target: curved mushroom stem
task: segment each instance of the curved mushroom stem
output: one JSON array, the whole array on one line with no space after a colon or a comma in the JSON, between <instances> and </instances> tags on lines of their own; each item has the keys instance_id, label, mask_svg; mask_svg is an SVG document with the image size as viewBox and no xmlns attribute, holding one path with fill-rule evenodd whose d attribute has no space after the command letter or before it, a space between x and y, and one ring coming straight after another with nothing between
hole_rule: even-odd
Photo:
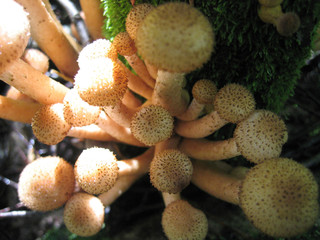
<instances>
[{"instance_id":1,"label":"curved mushroom stem","mask_svg":"<svg viewBox=\"0 0 320 240\"><path fill-rule=\"evenodd\" d=\"M51 104L55 103L62 102L65 95L69 89L63 85L47 76L39 71L35 69L21 59L18 59L7 67L5 71L0 75L0 79L12 86L23 93L29 96L40 103L45 104Z\"/></svg>"},{"instance_id":2,"label":"curved mushroom stem","mask_svg":"<svg viewBox=\"0 0 320 240\"><path fill-rule=\"evenodd\" d=\"M190 103L186 111L180 115L176 116L180 121L176 122L178 123L184 121L191 121L197 119L204 109L205 107L205 105L200 103L194 98L193 98Z\"/></svg>"},{"instance_id":3,"label":"curved mushroom stem","mask_svg":"<svg viewBox=\"0 0 320 240\"><path fill-rule=\"evenodd\" d=\"M217 141L212 141L205 139L195 139L183 138L179 146L180 150L185 153L192 158L195 158L201 160L206 160L213 161L227 159L241 155L236 144L235 137L227 140Z\"/></svg>"},{"instance_id":4,"label":"curved mushroom stem","mask_svg":"<svg viewBox=\"0 0 320 240\"><path fill-rule=\"evenodd\" d=\"M239 195L240 187L243 181L239 179L218 169L218 168L211 164L210 163L197 160L193 161L194 170L192 178L192 183L204 191L220 199L233 204L239 205Z\"/></svg>"},{"instance_id":5,"label":"curved mushroom stem","mask_svg":"<svg viewBox=\"0 0 320 240\"><path fill-rule=\"evenodd\" d=\"M127 89L127 90L122 99L123 104L124 104L130 108L134 108L139 107L142 105L142 101L135 96L131 91L132 90Z\"/></svg>"},{"instance_id":6,"label":"curved mushroom stem","mask_svg":"<svg viewBox=\"0 0 320 240\"><path fill-rule=\"evenodd\" d=\"M126 143L135 146L142 146L140 147L146 146L143 144L134 137L130 129L119 125L110 118L102 111L96 123L99 127L105 131L113 137L124 143Z\"/></svg>"},{"instance_id":7,"label":"curved mushroom stem","mask_svg":"<svg viewBox=\"0 0 320 240\"><path fill-rule=\"evenodd\" d=\"M100 141L108 141L119 142L119 141L106 132L101 129L101 128L94 124L91 124L91 125L79 127L71 127L71 128L68 133L67 136L82 139L88 139Z\"/></svg>"},{"instance_id":8,"label":"curved mushroom stem","mask_svg":"<svg viewBox=\"0 0 320 240\"><path fill-rule=\"evenodd\" d=\"M85 22L89 32L93 40L104 38L104 37L102 33L102 28L104 23L103 10L101 7L101 2L98 0L93 0L89 1L85 0L80 0L80 4L81 8L84 13L85 17Z\"/></svg>"},{"instance_id":9,"label":"curved mushroom stem","mask_svg":"<svg viewBox=\"0 0 320 240\"><path fill-rule=\"evenodd\" d=\"M212 111L212 112L199 119L188 121L177 120L175 127L175 132L181 136L188 138L202 138L208 136L218 130L229 122L222 118L221 118L217 111Z\"/></svg>"},{"instance_id":10,"label":"curved mushroom stem","mask_svg":"<svg viewBox=\"0 0 320 240\"><path fill-rule=\"evenodd\" d=\"M17 0L17 2L24 6L30 17L31 35L34 39L39 45L42 50L46 53L55 64L58 68L61 71L65 74L70 77L74 76L78 70L77 57L78 59L78 47L75 41L69 36L67 36L61 25L54 15L49 3L47 0L43 1L39 0Z\"/></svg>"},{"instance_id":11,"label":"curved mushroom stem","mask_svg":"<svg viewBox=\"0 0 320 240\"><path fill-rule=\"evenodd\" d=\"M189 100L189 96L186 96L183 90L183 87L185 79L185 74L181 73L172 73L161 70L159 70L158 73L152 99L153 104L162 106L168 110L172 116L176 116L181 114L186 111L188 104Z\"/></svg>"}]
</instances>

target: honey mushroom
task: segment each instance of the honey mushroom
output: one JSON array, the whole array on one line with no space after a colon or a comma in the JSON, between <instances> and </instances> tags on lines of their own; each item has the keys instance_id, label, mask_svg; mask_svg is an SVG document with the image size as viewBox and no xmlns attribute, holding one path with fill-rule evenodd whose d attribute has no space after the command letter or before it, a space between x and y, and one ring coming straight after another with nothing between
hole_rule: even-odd
<instances>
[{"instance_id":1,"label":"honey mushroom","mask_svg":"<svg viewBox=\"0 0 320 240\"><path fill-rule=\"evenodd\" d=\"M313 226L318 216L319 209L318 196L318 185L309 169L291 159L283 158L273 158L266 161L257 161L262 163L256 165L247 172L243 180L220 171L210 165L210 163L197 160L193 161L194 171L192 182L201 189L218 198L241 207L249 221L257 228L263 232L273 237L292 237L303 233Z\"/></svg>"},{"instance_id":2,"label":"honey mushroom","mask_svg":"<svg viewBox=\"0 0 320 240\"><path fill-rule=\"evenodd\" d=\"M201 12L185 3L172 2L160 5L147 14L138 28L135 43L139 53L143 59L159 69L152 99L153 103L165 107L173 117L181 114L186 110L189 99L185 95L183 89L184 75L200 67L210 58L214 43L214 36L211 25L207 19Z\"/></svg>"},{"instance_id":3,"label":"honey mushroom","mask_svg":"<svg viewBox=\"0 0 320 240\"><path fill-rule=\"evenodd\" d=\"M237 124L233 137L229 139L218 141L213 141L205 139L193 139L183 138L179 146L180 150L192 158L203 160L210 160L212 161L226 159L241 155L245 157L246 159L255 163L260 163L256 161L261 161L279 156L281 152L283 144L287 142L288 135L286 126L282 119L274 113L267 110L255 110L249 117Z\"/></svg>"},{"instance_id":4,"label":"honey mushroom","mask_svg":"<svg viewBox=\"0 0 320 240\"><path fill-rule=\"evenodd\" d=\"M235 124L243 120L249 116L255 109L255 101L252 93L243 86L235 83L231 83L226 85L222 88L215 94L213 104L215 110L199 119L196 119L192 121L184 121L178 120L175 126L175 132L180 135L187 138L202 138L208 136L230 122Z\"/></svg>"}]
</instances>

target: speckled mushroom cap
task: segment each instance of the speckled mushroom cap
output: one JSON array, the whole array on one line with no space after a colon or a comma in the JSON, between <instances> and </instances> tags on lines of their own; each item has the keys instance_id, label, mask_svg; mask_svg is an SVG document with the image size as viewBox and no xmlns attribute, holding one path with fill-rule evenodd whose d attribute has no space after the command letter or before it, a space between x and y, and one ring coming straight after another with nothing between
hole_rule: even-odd
<instances>
[{"instance_id":1,"label":"speckled mushroom cap","mask_svg":"<svg viewBox=\"0 0 320 240\"><path fill-rule=\"evenodd\" d=\"M207 219L205 215L201 210L197 209L190 205L187 201L183 200L178 200L169 204L165 209L162 216L162 224L163 230L168 239L173 240L179 240L181 239L186 240L190 240L195 239L200 240L205 239L208 231L208 223Z\"/></svg>"},{"instance_id":2,"label":"speckled mushroom cap","mask_svg":"<svg viewBox=\"0 0 320 240\"><path fill-rule=\"evenodd\" d=\"M304 166L290 159L284 158L275 158L264 162L253 167L247 174L241 188L240 195L240 205L247 217L258 229L267 234L274 237L282 237L286 238L295 236L303 233L313 226L318 217L319 210L318 195L318 186L311 172Z\"/></svg>"},{"instance_id":3,"label":"speckled mushroom cap","mask_svg":"<svg viewBox=\"0 0 320 240\"><path fill-rule=\"evenodd\" d=\"M259 3L264 6L269 7L274 7L279 5L284 1L282 0L259 0Z\"/></svg>"},{"instance_id":4,"label":"speckled mushroom cap","mask_svg":"<svg viewBox=\"0 0 320 240\"><path fill-rule=\"evenodd\" d=\"M89 125L95 123L95 122L98 118L101 111L101 108L96 106L92 106L90 105L86 102L81 99L76 89L72 88L74 89L69 90L65 96L63 102L64 105L63 112L65 120L72 126L76 126L77 127Z\"/></svg>"},{"instance_id":5,"label":"speckled mushroom cap","mask_svg":"<svg viewBox=\"0 0 320 240\"><path fill-rule=\"evenodd\" d=\"M127 32L119 32L115 37L112 43L115 48L120 55L126 56L130 56L136 53L137 49L136 49L134 41L132 40Z\"/></svg>"},{"instance_id":6,"label":"speckled mushroom cap","mask_svg":"<svg viewBox=\"0 0 320 240\"><path fill-rule=\"evenodd\" d=\"M138 29L141 23L145 17L151 10L155 8L153 5L146 3L141 3L143 4L138 4L133 6L133 7L128 14L126 18L126 24L125 22L126 30L131 38L131 39L135 40L136 38L137 29Z\"/></svg>"},{"instance_id":7,"label":"speckled mushroom cap","mask_svg":"<svg viewBox=\"0 0 320 240\"><path fill-rule=\"evenodd\" d=\"M214 99L214 109L218 112L219 116L229 122L233 123L237 123L248 117L255 109L255 100L252 93L248 89L243 86L239 84L232 83L226 85L217 92Z\"/></svg>"},{"instance_id":8,"label":"speckled mushroom cap","mask_svg":"<svg viewBox=\"0 0 320 240\"><path fill-rule=\"evenodd\" d=\"M85 68L81 68L78 72L75 77L75 87L77 90L80 97L85 101L91 105L96 106L113 106L122 99L127 89L127 85L128 81L125 73L123 69L115 62L110 59L107 58L103 59L96 59L95 61L91 61L90 65Z\"/></svg>"},{"instance_id":9,"label":"speckled mushroom cap","mask_svg":"<svg viewBox=\"0 0 320 240\"><path fill-rule=\"evenodd\" d=\"M21 5L12 0L1 0L0 3L0 59L0 74L4 71L7 66L15 60L21 57L27 45L30 35L30 26L28 18L26 13Z\"/></svg>"},{"instance_id":10,"label":"speckled mushroom cap","mask_svg":"<svg viewBox=\"0 0 320 240\"><path fill-rule=\"evenodd\" d=\"M62 103L55 103L57 104L45 105L41 106L35 114L32 119L32 123L31 124L33 132L36 138L41 142L48 145L54 145L62 141L67 135L71 127L71 125L66 122L63 115L63 107L64 107Z\"/></svg>"},{"instance_id":11,"label":"speckled mushroom cap","mask_svg":"<svg viewBox=\"0 0 320 240\"><path fill-rule=\"evenodd\" d=\"M193 166L188 156L180 151L176 149L167 149L157 154L153 159L150 166L150 180L153 186L162 192L177 193L181 192L184 188L188 186L191 180L192 175L193 171Z\"/></svg>"},{"instance_id":12,"label":"speckled mushroom cap","mask_svg":"<svg viewBox=\"0 0 320 240\"><path fill-rule=\"evenodd\" d=\"M91 65L93 60L109 58L113 60L117 58L117 54L110 41L105 39L98 39L84 47L79 54L77 61L80 68L80 69L87 68L89 64L90 65Z\"/></svg>"},{"instance_id":13,"label":"speckled mushroom cap","mask_svg":"<svg viewBox=\"0 0 320 240\"><path fill-rule=\"evenodd\" d=\"M288 135L286 125L280 117L274 113L266 110L257 110L252 113L248 118L238 124L235 130L234 135L236 142L238 148L241 154L248 160L255 163L260 163L270 158L279 157L282 149L283 144L287 141Z\"/></svg>"},{"instance_id":14,"label":"speckled mushroom cap","mask_svg":"<svg viewBox=\"0 0 320 240\"><path fill-rule=\"evenodd\" d=\"M39 158L27 165L23 170L20 175L18 189L19 200L24 203L30 209L38 211L49 211L61 207L71 196L74 190L75 180L72 165L67 162L64 159L57 157L50 156Z\"/></svg>"},{"instance_id":15,"label":"speckled mushroom cap","mask_svg":"<svg viewBox=\"0 0 320 240\"><path fill-rule=\"evenodd\" d=\"M152 65L160 69L171 72L187 73L201 67L204 63L208 61L213 51L214 39L214 34L209 21L200 11L186 3L178 2L169 2L161 5L149 12L143 21L137 32L136 44L139 54Z\"/></svg>"},{"instance_id":16,"label":"speckled mushroom cap","mask_svg":"<svg viewBox=\"0 0 320 240\"><path fill-rule=\"evenodd\" d=\"M113 187L118 178L119 174L119 169L117 164L117 160L114 154L108 149L95 147L86 149L81 153L76 162L74 167L75 177L81 188L85 191L92 194L99 194L107 191Z\"/></svg>"},{"instance_id":17,"label":"speckled mushroom cap","mask_svg":"<svg viewBox=\"0 0 320 240\"><path fill-rule=\"evenodd\" d=\"M282 36L288 37L297 32L300 27L301 23L300 18L296 13L292 12L287 12L289 13L285 13L277 19L276 27L279 34Z\"/></svg>"},{"instance_id":18,"label":"speckled mushroom cap","mask_svg":"<svg viewBox=\"0 0 320 240\"><path fill-rule=\"evenodd\" d=\"M101 230L104 220L104 207L99 198L89 194L85 193L75 193L69 200L66 204L64 210L64 215L63 219L66 226L69 231L79 236L85 237L92 236L99 232Z\"/></svg>"},{"instance_id":19,"label":"speckled mushroom cap","mask_svg":"<svg viewBox=\"0 0 320 240\"><path fill-rule=\"evenodd\" d=\"M203 79L199 80L193 85L192 92L193 97L200 103L203 104L212 104L215 96L217 92L217 88L215 84L212 80L206 79Z\"/></svg>"},{"instance_id":20,"label":"speckled mushroom cap","mask_svg":"<svg viewBox=\"0 0 320 240\"><path fill-rule=\"evenodd\" d=\"M174 124L174 119L166 109L160 106L156 105L150 105L143 108L136 112L132 118L130 126L132 133L136 139L145 144L149 146L155 145L157 143L163 141L167 139L172 135Z\"/></svg>"}]
</instances>

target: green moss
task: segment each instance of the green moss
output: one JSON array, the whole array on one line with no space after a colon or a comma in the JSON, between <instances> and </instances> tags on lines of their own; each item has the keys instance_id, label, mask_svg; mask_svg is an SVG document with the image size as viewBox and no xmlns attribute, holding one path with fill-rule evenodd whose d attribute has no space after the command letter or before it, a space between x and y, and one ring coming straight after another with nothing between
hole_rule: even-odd
<instances>
[{"instance_id":1,"label":"green moss","mask_svg":"<svg viewBox=\"0 0 320 240\"><path fill-rule=\"evenodd\" d=\"M215 50L210 61L201 69L189 75L191 82L201 78L208 78L214 81L221 87L229 82L235 82L246 85L255 95L258 108L265 108L280 113L287 99L294 94L294 88L300 76L300 70L311 53L311 46L320 17L320 1L308 0L284 0L282 6L284 12L294 11L300 16L301 26L297 33L290 37L283 37L278 34L274 26L262 22L257 15L258 0L236 1L214 0L216 1L195 1L197 6L209 19L212 24L216 37L216 43ZM131 7L130 0L102 0L107 18L105 29L108 40L124 29L125 18ZM149 2L155 5L168 1L144 0L136 0L136 3Z\"/></svg>"}]
</instances>

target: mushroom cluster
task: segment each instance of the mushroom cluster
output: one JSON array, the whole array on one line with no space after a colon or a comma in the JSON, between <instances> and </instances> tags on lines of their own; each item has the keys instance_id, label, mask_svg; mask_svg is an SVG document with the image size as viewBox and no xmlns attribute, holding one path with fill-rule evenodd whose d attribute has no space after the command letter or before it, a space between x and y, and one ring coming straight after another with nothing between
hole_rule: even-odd
<instances>
[{"instance_id":1,"label":"mushroom cluster","mask_svg":"<svg viewBox=\"0 0 320 240\"><path fill-rule=\"evenodd\" d=\"M230 83L218 89L214 82L219 80L203 79L196 81L191 92L186 88L187 74L201 68L210 58L215 46L215 33L206 16L190 4L179 2L172 2L154 6L150 4L135 4L126 18L126 31L120 33L111 41L103 38L96 28L101 25L101 11L98 4L92 5L81 2L91 36L91 43L81 47L71 35L63 31L47 1L36 0L36 5L27 0L3 0L0 4L0 20L5 13L12 11L18 16L15 25L8 27L6 22L0 21L0 79L16 89L24 98L9 94L0 98L0 117L11 120L30 124L35 137L41 142L48 145L56 145L67 137L119 143L147 149L141 154L130 159L120 159L112 150L96 146L84 149L74 164L58 157L43 157L28 164L21 173L18 192L21 202L28 208L38 211L48 211L63 207L65 225L69 231L80 236L92 236L101 230L104 220L104 208L110 205L140 177L149 173L151 185L161 193L165 205L161 222L164 234L170 239L205 239L208 231L208 221L204 211L193 207L180 193L191 183L210 194L227 202L239 205L253 225L267 235L278 237L290 237L303 233L313 226L318 216L319 208L317 183L308 169L291 159L281 158L281 151L288 138L287 128L280 116L268 110L256 108L255 96L244 86L236 83ZM290 36L298 27L293 14L282 14L280 7L282 1L260 0L259 16L263 21L274 24L282 35ZM45 69L48 58L55 64L62 76L72 82L70 88L50 78L34 66L40 62ZM31 58L27 61L22 57L30 35L48 57ZM255 165L251 169L243 168L239 171L230 165L224 168L218 167L223 161L240 155ZM228 124L234 127L233 137L225 140L213 140L212 135ZM47 36L60 41L50 41Z\"/></svg>"}]
</instances>

